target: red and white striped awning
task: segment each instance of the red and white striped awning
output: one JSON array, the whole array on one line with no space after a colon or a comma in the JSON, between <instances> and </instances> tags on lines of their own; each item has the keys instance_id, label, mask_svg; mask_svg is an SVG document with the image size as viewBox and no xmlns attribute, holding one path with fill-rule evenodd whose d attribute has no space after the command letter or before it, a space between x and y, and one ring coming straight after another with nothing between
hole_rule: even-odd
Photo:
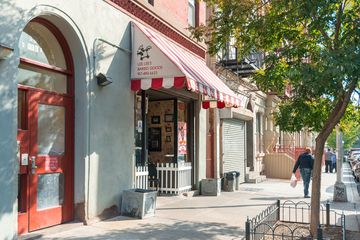
<instances>
[{"instance_id":1,"label":"red and white striped awning","mask_svg":"<svg viewBox=\"0 0 360 240\"><path fill-rule=\"evenodd\" d=\"M132 52L131 89L134 91L151 89L170 88L186 88L191 91L198 92L218 101L217 107L221 108L226 106L237 107L246 107L247 97L235 94L232 90L207 67L205 61L201 58L193 54L184 48L151 29L141 24L132 22ZM205 100L203 108L211 107L214 104L207 104Z\"/></svg>"}]
</instances>

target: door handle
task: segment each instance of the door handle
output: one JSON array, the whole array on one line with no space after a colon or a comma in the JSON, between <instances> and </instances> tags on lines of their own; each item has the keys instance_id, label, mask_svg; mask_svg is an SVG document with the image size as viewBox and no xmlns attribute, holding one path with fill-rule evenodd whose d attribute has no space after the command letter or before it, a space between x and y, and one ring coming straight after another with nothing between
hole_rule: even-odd
<instances>
[{"instance_id":1,"label":"door handle","mask_svg":"<svg viewBox=\"0 0 360 240\"><path fill-rule=\"evenodd\" d=\"M32 163L31 168L31 173L34 174L36 173L36 169L38 168L36 165L36 158L37 157L33 156L31 158Z\"/></svg>"}]
</instances>

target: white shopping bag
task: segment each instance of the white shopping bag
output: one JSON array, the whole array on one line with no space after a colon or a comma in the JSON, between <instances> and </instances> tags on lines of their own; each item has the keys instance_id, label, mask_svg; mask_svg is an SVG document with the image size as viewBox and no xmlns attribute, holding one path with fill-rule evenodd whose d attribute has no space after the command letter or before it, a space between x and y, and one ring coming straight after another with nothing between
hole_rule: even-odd
<instances>
[{"instance_id":1,"label":"white shopping bag","mask_svg":"<svg viewBox=\"0 0 360 240\"><path fill-rule=\"evenodd\" d=\"M291 187L295 188L297 184L297 179L295 175L296 174L292 174L290 181L290 183Z\"/></svg>"}]
</instances>

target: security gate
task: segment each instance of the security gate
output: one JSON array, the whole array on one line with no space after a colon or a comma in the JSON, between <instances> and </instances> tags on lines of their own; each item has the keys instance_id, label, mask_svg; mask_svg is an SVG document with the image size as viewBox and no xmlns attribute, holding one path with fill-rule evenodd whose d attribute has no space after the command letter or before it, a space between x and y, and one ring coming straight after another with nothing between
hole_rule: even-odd
<instances>
[{"instance_id":1,"label":"security gate","mask_svg":"<svg viewBox=\"0 0 360 240\"><path fill-rule=\"evenodd\" d=\"M241 183L245 182L245 178L246 158L245 160L246 152L246 142L245 140L246 126L244 121L232 119L224 119L222 126L223 164L223 171L224 173L232 171L236 171L240 172L239 182Z\"/></svg>"}]
</instances>

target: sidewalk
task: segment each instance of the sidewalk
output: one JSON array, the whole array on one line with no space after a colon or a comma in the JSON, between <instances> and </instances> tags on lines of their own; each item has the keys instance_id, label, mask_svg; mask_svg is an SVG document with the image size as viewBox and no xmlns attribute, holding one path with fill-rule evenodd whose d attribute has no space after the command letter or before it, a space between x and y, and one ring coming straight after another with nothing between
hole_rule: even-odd
<instances>
[{"instance_id":1,"label":"sidewalk","mask_svg":"<svg viewBox=\"0 0 360 240\"><path fill-rule=\"evenodd\" d=\"M208 240L217 239L221 240L240 239L244 236L244 227L247 216L253 217L277 199L283 200L288 199L295 201L310 200L302 198L303 194L302 182L294 189L290 187L288 180L269 179L261 184L242 184L238 192L222 192L219 197L198 196L194 197L158 197L157 204L156 217L141 220L119 216L109 220L96 223L90 226L84 226L80 223L63 224L59 226L36 232L36 234L42 236L38 239L93 239L97 240L108 239L148 239L152 240L163 239L181 240L190 239L199 240L204 239ZM345 203L333 203L333 186L336 180L336 174L322 174L322 181L321 198L322 202L331 201L331 207L338 211L343 211L347 216L346 220L348 229L355 231L359 231L359 209L360 199L349 169L345 163L344 181L347 186L348 197L351 202Z\"/></svg>"}]
</instances>

